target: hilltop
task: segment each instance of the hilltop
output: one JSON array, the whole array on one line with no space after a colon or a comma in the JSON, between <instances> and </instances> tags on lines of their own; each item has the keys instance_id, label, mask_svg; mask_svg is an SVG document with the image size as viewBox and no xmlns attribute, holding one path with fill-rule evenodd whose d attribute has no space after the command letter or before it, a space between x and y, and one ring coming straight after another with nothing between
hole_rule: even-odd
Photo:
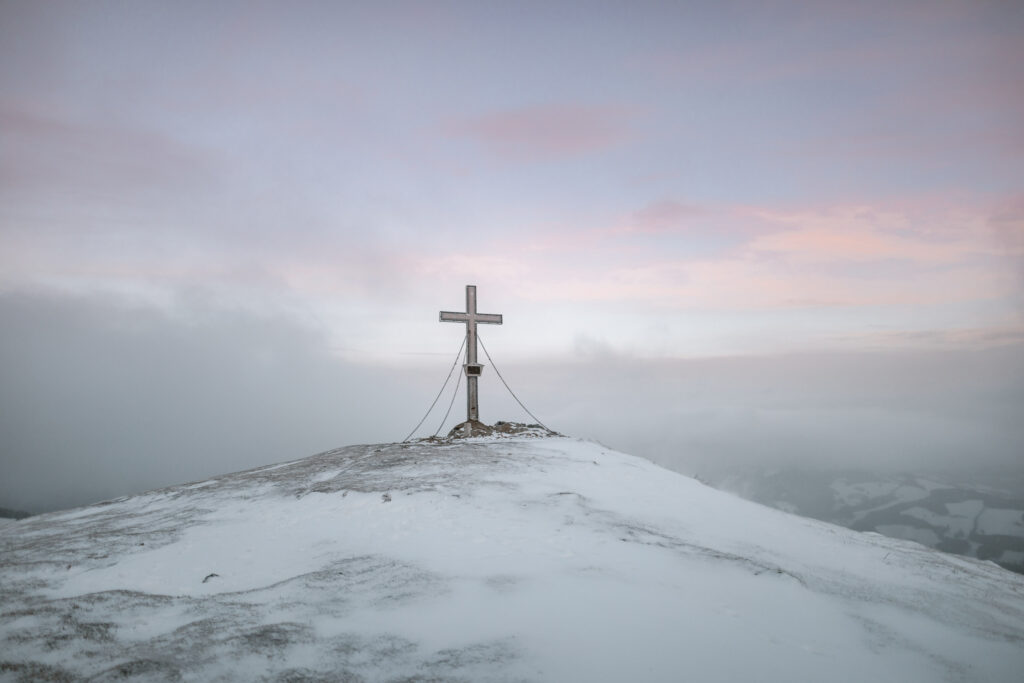
<instances>
[{"instance_id":1,"label":"hilltop","mask_svg":"<svg viewBox=\"0 0 1024 683\"><path fill-rule=\"evenodd\" d=\"M0 644L0 680L132 679L149 680L737 681L1017 681L1024 666L1024 578L988 562L945 554L913 543L844 529L752 503L642 460L587 442L532 433L347 447L298 460L58 513L35 516L0 527Z\"/></svg>"}]
</instances>

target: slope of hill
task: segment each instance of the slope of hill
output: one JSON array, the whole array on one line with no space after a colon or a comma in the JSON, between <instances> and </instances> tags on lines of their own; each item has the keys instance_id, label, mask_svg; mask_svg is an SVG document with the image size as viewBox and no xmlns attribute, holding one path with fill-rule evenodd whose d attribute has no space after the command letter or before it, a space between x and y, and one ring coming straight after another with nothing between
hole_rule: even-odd
<instances>
[{"instance_id":1,"label":"slope of hill","mask_svg":"<svg viewBox=\"0 0 1024 683\"><path fill-rule=\"evenodd\" d=\"M32 517L0 528L0 680L202 680L737 681L1017 681L1024 666L1024 578L989 563L939 553L912 543L851 531L747 502L640 459L567 438L492 438L349 447L300 460L68 511Z\"/></svg>"},{"instance_id":2,"label":"slope of hill","mask_svg":"<svg viewBox=\"0 0 1024 683\"><path fill-rule=\"evenodd\" d=\"M18 510L9 509L9 508L0 507L0 519L23 519L30 516L30 513Z\"/></svg>"},{"instance_id":3,"label":"slope of hill","mask_svg":"<svg viewBox=\"0 0 1024 683\"><path fill-rule=\"evenodd\" d=\"M736 492L746 498L787 511L863 531L872 531L896 538L911 540L943 551L989 560L1018 573L1024 573L1024 497L988 487L945 481L910 475L886 476L856 471L819 471L803 469L775 469L767 472L748 470L741 475L732 475L713 482L717 487Z\"/></svg>"}]
</instances>

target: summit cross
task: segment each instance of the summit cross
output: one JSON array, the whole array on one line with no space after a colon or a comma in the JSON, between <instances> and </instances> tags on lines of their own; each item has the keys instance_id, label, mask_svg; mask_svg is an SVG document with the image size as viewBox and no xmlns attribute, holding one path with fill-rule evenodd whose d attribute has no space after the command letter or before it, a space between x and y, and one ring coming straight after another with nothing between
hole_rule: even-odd
<instances>
[{"instance_id":1,"label":"summit cross","mask_svg":"<svg viewBox=\"0 0 1024 683\"><path fill-rule=\"evenodd\" d=\"M464 368L467 381L467 430L471 429L468 423L479 421L478 398L478 391L477 382L483 366L477 362L477 330L475 326L479 323L502 325L502 315L478 313L476 309L476 287L472 285L466 285L466 312L460 312L440 311L439 318L441 322L462 322L466 324L467 344L466 362Z\"/></svg>"}]
</instances>

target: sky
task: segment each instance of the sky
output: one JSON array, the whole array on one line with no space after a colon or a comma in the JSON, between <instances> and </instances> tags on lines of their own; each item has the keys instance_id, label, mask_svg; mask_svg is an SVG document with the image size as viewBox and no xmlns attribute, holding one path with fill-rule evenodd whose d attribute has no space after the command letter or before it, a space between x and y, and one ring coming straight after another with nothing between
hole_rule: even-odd
<instances>
[{"instance_id":1,"label":"sky","mask_svg":"<svg viewBox=\"0 0 1024 683\"><path fill-rule=\"evenodd\" d=\"M504 314L504 325L480 328L499 369L531 410L552 427L686 469L707 458L748 463L777 456L821 463L1024 468L1024 194L1024 5L1014 2L379 2L0 2L0 472L0 506L37 510L82 503L354 443L401 440L433 400L462 340L458 326L437 323L438 310L462 310L465 284L477 285L480 312ZM483 420L526 419L487 368L480 383Z\"/></svg>"}]
</instances>

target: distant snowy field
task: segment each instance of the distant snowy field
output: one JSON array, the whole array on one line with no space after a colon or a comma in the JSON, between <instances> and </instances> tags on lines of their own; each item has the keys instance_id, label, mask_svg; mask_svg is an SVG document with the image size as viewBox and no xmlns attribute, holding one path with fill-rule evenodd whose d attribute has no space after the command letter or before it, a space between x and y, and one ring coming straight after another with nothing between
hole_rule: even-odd
<instances>
[{"instance_id":1,"label":"distant snowy field","mask_svg":"<svg viewBox=\"0 0 1024 683\"><path fill-rule=\"evenodd\" d=\"M884 474L861 471L830 471L826 469L790 468L763 470L748 468L742 471L708 479L716 487L736 492L748 499L794 513L862 531L873 531L897 538L914 541L936 549L991 561L1024 575L1024 497L1019 493L997 490L981 484L955 481L940 482L909 474Z\"/></svg>"},{"instance_id":2,"label":"distant snowy field","mask_svg":"<svg viewBox=\"0 0 1024 683\"><path fill-rule=\"evenodd\" d=\"M517 438L349 447L296 461L0 526L0 681L94 680L591 681L1020 681L1024 665L1024 578L989 563L940 553L912 543L851 531L744 501L642 460L568 438ZM994 527L1010 523L996 515L984 522Z\"/></svg>"}]
</instances>

